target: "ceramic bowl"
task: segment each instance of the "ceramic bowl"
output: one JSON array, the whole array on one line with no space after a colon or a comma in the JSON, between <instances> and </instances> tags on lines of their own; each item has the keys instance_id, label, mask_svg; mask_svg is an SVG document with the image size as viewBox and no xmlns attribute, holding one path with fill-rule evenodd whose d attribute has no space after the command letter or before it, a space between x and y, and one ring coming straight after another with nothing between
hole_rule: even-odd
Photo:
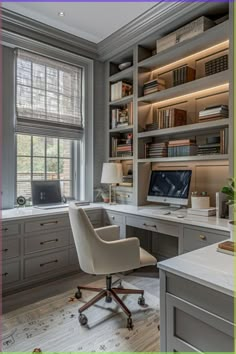
<instances>
[{"instance_id":1,"label":"ceramic bowl","mask_svg":"<svg viewBox=\"0 0 236 354\"><path fill-rule=\"evenodd\" d=\"M133 64L130 62L123 62L125 63L121 63L118 67L120 71L121 69L121 71L131 66Z\"/></svg>"}]
</instances>

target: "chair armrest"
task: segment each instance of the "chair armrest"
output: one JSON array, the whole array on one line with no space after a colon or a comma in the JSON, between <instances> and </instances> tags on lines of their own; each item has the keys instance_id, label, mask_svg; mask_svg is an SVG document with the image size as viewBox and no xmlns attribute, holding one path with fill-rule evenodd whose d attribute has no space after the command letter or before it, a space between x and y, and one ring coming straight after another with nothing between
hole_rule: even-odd
<instances>
[{"instance_id":1,"label":"chair armrest","mask_svg":"<svg viewBox=\"0 0 236 354\"><path fill-rule=\"evenodd\" d=\"M103 248L96 253L96 264L97 274L108 274L117 273L130 270L135 269L140 267L140 246L139 248L140 243L138 238L133 237L133 238L124 239L116 241L109 242L103 241Z\"/></svg>"},{"instance_id":2,"label":"chair armrest","mask_svg":"<svg viewBox=\"0 0 236 354\"><path fill-rule=\"evenodd\" d=\"M111 225L104 227L96 228L95 231L100 238L104 241L110 242L111 241L119 240L120 238L120 227L117 225Z\"/></svg>"}]
</instances>

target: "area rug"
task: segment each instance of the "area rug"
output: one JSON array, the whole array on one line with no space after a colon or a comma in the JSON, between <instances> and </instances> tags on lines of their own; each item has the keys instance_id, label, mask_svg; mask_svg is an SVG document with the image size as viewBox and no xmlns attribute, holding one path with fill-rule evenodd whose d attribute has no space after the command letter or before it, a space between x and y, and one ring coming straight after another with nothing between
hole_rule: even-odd
<instances>
[{"instance_id":1,"label":"area rug","mask_svg":"<svg viewBox=\"0 0 236 354\"><path fill-rule=\"evenodd\" d=\"M93 297L94 293L83 291L81 300L74 299L75 288L62 294L55 296L8 313L3 315L2 334L3 337L2 344L4 352L32 352L34 348L39 348L44 352L146 352L159 352L159 333L158 329L159 319L159 298L145 292L146 306L140 307L137 302L138 295L126 295L122 297L128 307L132 313L134 327L131 331L126 328L126 317L117 306L114 302L108 303L102 300L85 312L88 319L88 324L83 328L78 321L78 308L86 301ZM90 285L99 287L105 286L101 280L90 284ZM123 281L123 286L127 288L135 288L130 284Z\"/></svg>"}]
</instances>

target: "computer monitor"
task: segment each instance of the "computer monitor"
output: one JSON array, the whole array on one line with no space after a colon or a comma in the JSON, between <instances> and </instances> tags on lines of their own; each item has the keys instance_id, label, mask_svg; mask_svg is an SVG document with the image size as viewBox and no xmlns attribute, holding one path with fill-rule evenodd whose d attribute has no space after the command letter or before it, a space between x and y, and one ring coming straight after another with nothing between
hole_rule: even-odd
<instances>
[{"instance_id":1,"label":"computer monitor","mask_svg":"<svg viewBox=\"0 0 236 354\"><path fill-rule=\"evenodd\" d=\"M183 206L187 206L192 172L191 170L159 170L151 172L147 201L163 203L167 204Z\"/></svg>"},{"instance_id":2,"label":"computer monitor","mask_svg":"<svg viewBox=\"0 0 236 354\"><path fill-rule=\"evenodd\" d=\"M52 204L61 203L62 201L60 182L59 180L51 180L49 181L33 181L31 182L32 194L32 203L33 205Z\"/></svg>"}]
</instances>

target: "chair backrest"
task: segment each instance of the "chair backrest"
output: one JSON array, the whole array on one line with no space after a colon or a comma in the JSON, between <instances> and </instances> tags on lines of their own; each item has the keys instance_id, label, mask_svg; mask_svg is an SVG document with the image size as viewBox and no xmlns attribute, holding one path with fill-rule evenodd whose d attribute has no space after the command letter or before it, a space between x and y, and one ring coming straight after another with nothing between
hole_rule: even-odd
<instances>
[{"instance_id":1,"label":"chair backrest","mask_svg":"<svg viewBox=\"0 0 236 354\"><path fill-rule=\"evenodd\" d=\"M91 223L83 209L76 206L75 202L71 202L69 206L69 215L71 226L76 248L79 261L81 269L85 272L91 274L96 274L95 268L96 254L101 248L103 242L95 232Z\"/></svg>"}]
</instances>

